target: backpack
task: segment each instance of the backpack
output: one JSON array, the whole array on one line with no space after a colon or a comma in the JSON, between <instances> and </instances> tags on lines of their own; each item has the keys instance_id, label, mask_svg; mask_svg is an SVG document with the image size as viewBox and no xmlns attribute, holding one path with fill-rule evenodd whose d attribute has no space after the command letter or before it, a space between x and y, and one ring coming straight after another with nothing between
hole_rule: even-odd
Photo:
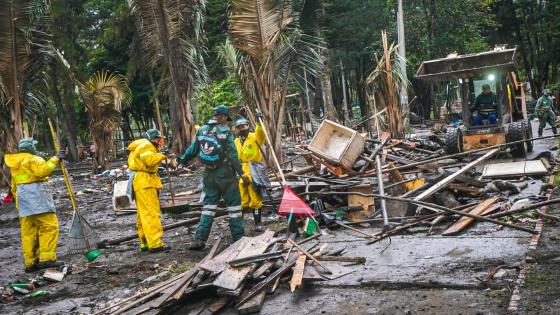
<instances>
[{"instance_id":1,"label":"backpack","mask_svg":"<svg viewBox=\"0 0 560 315\"><path fill-rule=\"evenodd\" d=\"M203 133L198 137L199 147L199 152L198 156L202 163L210 166L214 166L223 161L225 157L224 150L224 146L223 141L220 140L216 131L214 127L212 129L201 132Z\"/></svg>"}]
</instances>

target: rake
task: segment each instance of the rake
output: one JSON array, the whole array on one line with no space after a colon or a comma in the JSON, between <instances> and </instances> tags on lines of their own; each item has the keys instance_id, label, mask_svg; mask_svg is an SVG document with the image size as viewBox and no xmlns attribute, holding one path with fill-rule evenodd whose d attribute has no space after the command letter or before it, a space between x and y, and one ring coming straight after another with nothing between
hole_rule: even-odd
<instances>
[{"instance_id":1,"label":"rake","mask_svg":"<svg viewBox=\"0 0 560 315\"><path fill-rule=\"evenodd\" d=\"M89 262L93 262L101 253L98 249L92 246L100 241L93 228L82 216L75 198L74 191L66 168L63 160L61 160L60 165L73 209L73 213L70 230L68 234L69 240L69 247L66 253L67 255L83 253ZM48 121L56 152L60 151L60 143L52 123L50 119Z\"/></svg>"}]
</instances>

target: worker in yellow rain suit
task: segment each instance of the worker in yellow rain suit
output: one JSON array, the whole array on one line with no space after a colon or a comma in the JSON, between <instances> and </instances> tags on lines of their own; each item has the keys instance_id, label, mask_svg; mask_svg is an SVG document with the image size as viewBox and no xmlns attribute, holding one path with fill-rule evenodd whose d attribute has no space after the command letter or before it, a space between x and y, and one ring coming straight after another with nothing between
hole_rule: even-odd
<instances>
[{"instance_id":1,"label":"worker in yellow rain suit","mask_svg":"<svg viewBox=\"0 0 560 315\"><path fill-rule=\"evenodd\" d=\"M10 168L12 179L11 186L18 211L21 229L22 250L27 273L42 269L60 266L64 263L56 261L56 252L59 230L55 207L51 191L46 185L49 176L56 168L60 160L64 158L64 153L60 152L55 156L46 161L40 156L35 147L38 142L30 138L26 138L19 141L18 148L18 153L6 154L5 159L6 165Z\"/></svg>"},{"instance_id":2,"label":"worker in yellow rain suit","mask_svg":"<svg viewBox=\"0 0 560 315\"><path fill-rule=\"evenodd\" d=\"M164 245L162 240L163 230L160 219L160 206L159 202L158 191L163 188L160 178L157 173L159 163L166 158L165 154L157 152L163 137L157 129L151 129L145 132L145 139L136 140L127 147L130 152L128 159L128 165L131 172L129 180L129 192L133 191L132 198L136 201L137 209L137 228L140 241L140 249L143 251L155 252L168 251L170 248Z\"/></svg>"},{"instance_id":3,"label":"worker in yellow rain suit","mask_svg":"<svg viewBox=\"0 0 560 315\"><path fill-rule=\"evenodd\" d=\"M236 121L235 124L238 136L235 140L235 144L242 167L243 171L249 178L251 182L247 183L240 179L239 184L242 208L247 209L252 209L255 225L255 231L259 232L262 231L262 225L261 210L263 203L261 193L254 184L250 168L250 163L262 163L263 159L260 147L265 142L265 135L262 126L257 122L255 132L250 132L249 127L249 120L242 118ZM256 113L258 117L262 114Z\"/></svg>"}]
</instances>

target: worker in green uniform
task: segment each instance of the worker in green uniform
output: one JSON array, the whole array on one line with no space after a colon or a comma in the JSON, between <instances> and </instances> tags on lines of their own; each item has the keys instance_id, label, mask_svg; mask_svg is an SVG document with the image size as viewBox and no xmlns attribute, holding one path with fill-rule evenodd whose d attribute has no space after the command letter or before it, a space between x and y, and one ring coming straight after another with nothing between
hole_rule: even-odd
<instances>
[{"instance_id":1,"label":"worker in green uniform","mask_svg":"<svg viewBox=\"0 0 560 315\"><path fill-rule=\"evenodd\" d=\"M482 87L482 93L477 96L475 100L474 104L471 109L471 112L477 112L477 114L474 118L474 125L483 125L483 120L487 120L491 124L496 124L497 120L497 99L496 95L492 92L489 84L484 84Z\"/></svg>"},{"instance_id":2,"label":"worker in green uniform","mask_svg":"<svg viewBox=\"0 0 560 315\"><path fill-rule=\"evenodd\" d=\"M234 135L226 123L231 120L228 107L221 105L214 108L213 117L197 131L194 141L181 156L177 158L177 163L185 165L197 156L205 168L203 175L203 189L204 195L203 206L200 221L195 234L195 240L189 248L195 250L200 250L204 248L210 232L219 200L223 197L228 211L230 230L234 242L244 236L245 232L237 174L241 177L243 181L250 183L249 179L243 172L234 143Z\"/></svg>"},{"instance_id":3,"label":"worker in green uniform","mask_svg":"<svg viewBox=\"0 0 560 315\"><path fill-rule=\"evenodd\" d=\"M553 107L553 101L551 97L551 90L546 88L543 92L544 95L539 98L535 107L533 115L531 120L535 118L539 118L538 134L541 138L547 122L551 126L554 134L557 134L557 117Z\"/></svg>"}]
</instances>

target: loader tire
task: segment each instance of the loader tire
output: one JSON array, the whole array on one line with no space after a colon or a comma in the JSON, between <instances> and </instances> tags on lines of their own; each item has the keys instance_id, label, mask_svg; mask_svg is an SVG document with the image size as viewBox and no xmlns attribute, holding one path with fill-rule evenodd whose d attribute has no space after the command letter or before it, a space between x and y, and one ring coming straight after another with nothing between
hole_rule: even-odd
<instances>
[{"instance_id":1,"label":"loader tire","mask_svg":"<svg viewBox=\"0 0 560 315\"><path fill-rule=\"evenodd\" d=\"M509 142L525 140L527 139L527 128L526 124L522 121L511 122L508 129L507 140ZM526 157L528 151L528 147L527 142L520 142L522 143L511 144L511 155L516 158L522 158Z\"/></svg>"},{"instance_id":2,"label":"loader tire","mask_svg":"<svg viewBox=\"0 0 560 315\"><path fill-rule=\"evenodd\" d=\"M462 130L459 128L449 128L447 131L446 135L445 146L446 152L449 154L454 154L459 153L463 151L463 139Z\"/></svg>"}]
</instances>

